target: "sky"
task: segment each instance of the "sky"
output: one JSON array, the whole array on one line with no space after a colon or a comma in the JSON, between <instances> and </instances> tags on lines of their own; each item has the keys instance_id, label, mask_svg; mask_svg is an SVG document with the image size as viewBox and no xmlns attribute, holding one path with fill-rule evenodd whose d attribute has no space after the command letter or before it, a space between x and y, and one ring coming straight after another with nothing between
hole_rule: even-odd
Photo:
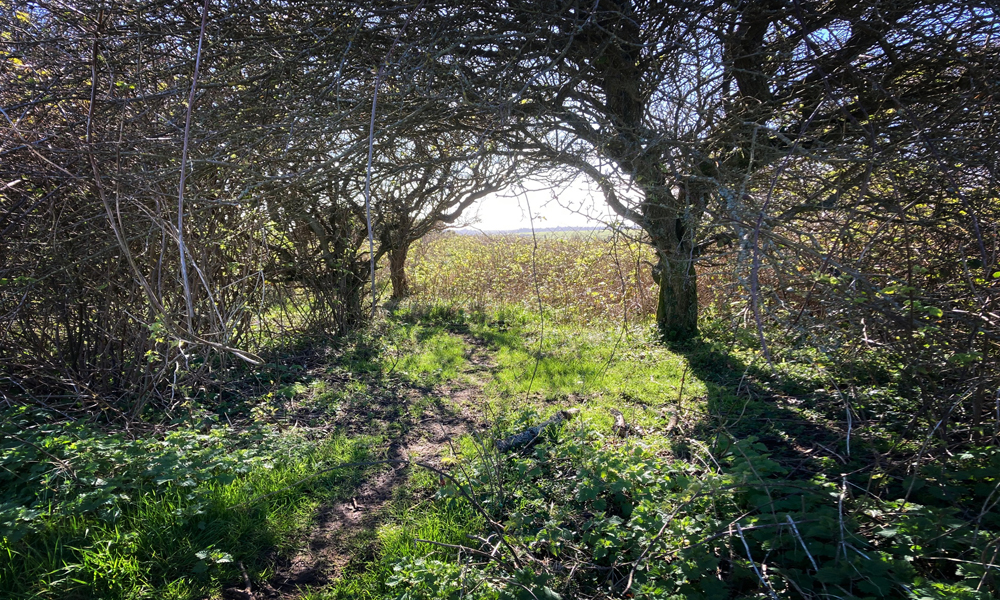
<instances>
[{"instance_id":1,"label":"sky","mask_svg":"<svg viewBox=\"0 0 1000 600\"><path fill-rule=\"evenodd\" d=\"M517 195L512 191L503 192L485 197L470 208L466 214L468 218L461 228L471 228L486 231L505 231L530 228L529 209L536 229L563 227L587 227L602 228L604 223L615 220L598 190L591 189L586 178L580 178L562 189L552 189L542 182L527 180L522 184L527 190Z\"/></svg>"}]
</instances>

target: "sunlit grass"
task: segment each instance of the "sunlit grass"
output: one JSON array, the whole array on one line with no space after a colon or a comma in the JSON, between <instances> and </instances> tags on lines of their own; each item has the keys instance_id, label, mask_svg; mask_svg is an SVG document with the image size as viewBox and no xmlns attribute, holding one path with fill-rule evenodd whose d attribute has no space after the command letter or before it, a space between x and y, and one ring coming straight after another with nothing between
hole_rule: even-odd
<instances>
[{"instance_id":1,"label":"sunlit grass","mask_svg":"<svg viewBox=\"0 0 1000 600\"><path fill-rule=\"evenodd\" d=\"M407 590L391 587L390 582L396 566L402 561L431 556L446 559L453 556L454 552L419 540L456 545L468 545L470 534L479 534L484 528L485 522L465 501L435 499L434 492L440 487L437 476L415 467L407 483L388 508L384 522L376 531L363 533L352 542L359 555L375 549L369 561L352 565L344 576L327 588L309 592L303 596L304 600L365 599L395 598Z\"/></svg>"},{"instance_id":2,"label":"sunlit grass","mask_svg":"<svg viewBox=\"0 0 1000 600\"><path fill-rule=\"evenodd\" d=\"M664 544L680 544L684 536L708 535L736 518L766 519L774 510L747 503L761 485L766 492L753 502L771 503L766 494L781 489L796 520L810 519L805 506L836 516L837 483L818 470L808 484L786 481L780 466L765 455L771 448L744 438L768 436L768 444L814 439L855 461L871 444L857 435L850 458L824 405L806 405L826 376L814 367L768 369L751 346L725 336L724 324L710 324L703 339L673 350L659 342L650 322L567 324L516 305L497 310L471 310L410 302L371 332L340 345L335 363L306 370L277 365L260 373L275 389L257 407L302 406L332 419L344 409L381 411L369 434L348 436L337 429L318 440L267 425L263 437L242 442L262 446L232 481L196 474L233 467L210 448L240 446L217 429L207 436L181 427L179 437L163 439L164 446L135 446L144 453L180 449L175 472L135 476L136 483L108 505L118 513L98 507L76 514L59 513L57 496L34 517L40 525L23 539L6 538L0 548L0 596L7 598L205 598L242 579L236 565L242 561L255 583L272 576L266 554L292 555L321 507L351 496L370 471L347 469L309 479L325 466L378 455L379 450L402 438L434 403L447 408L449 385L483 386L475 400L487 425L443 450L442 463L457 477L473 479L491 517L518 534L511 542L542 557L551 546L529 546L546 526L582 543L575 528L587 522L607 528L606 538L590 534L580 552L629 542L640 528L650 540L659 526L627 521L640 504L623 497L621 513L603 514L613 496L612 486L628 480L635 500L650 485L671 486L661 475L690 483L705 481L726 489L696 510L723 510L697 534L679 530L661 539ZM302 590L303 599L448 597L448 593L400 584L402 572L455 583L498 564L474 566L452 549L416 540L475 547L493 532L482 514L434 473L415 467L369 529L352 530L340 543L352 558L339 579L322 588ZM496 458L490 442L540 422L557 410L579 409L571 421L529 452ZM79 471L102 455L116 465L128 465L122 438L75 442L81 448L65 455ZM687 568L688 575L717 586L712 563L720 549L707 547ZM642 437L618 438L612 429L614 410L645 431ZM838 527L803 527L802 535L818 544L837 544ZM684 483L644 502L660 511L686 493ZM74 438L65 435L49 440L32 438L49 452L68 451ZM817 467L839 473L847 467L825 452L813 454ZM796 568L804 568L795 543L774 549ZM922 527L950 514L948 506L915 515ZM772 540L764 530L747 536L756 555ZM677 527L701 527L700 512L678 516ZM837 574L847 583L881 577L875 572ZM37 452L30 459L51 474L57 467ZM876 545L858 541L888 570L891 557L870 551ZM776 406L776 397L798 393L797 404ZM496 589L481 585L482 598L496 597ZM530 513L537 522L532 528L517 519ZM278 419L275 412L261 411L261 422ZM753 590L756 579L735 580ZM116 478L123 476L110 467L99 467ZM469 357L477 356L476 371L470 371ZM964 493L955 482L948 493ZM620 479L604 481L604 471ZM882 476L877 485L893 484ZM872 521L866 531L883 525Z\"/></svg>"},{"instance_id":3,"label":"sunlit grass","mask_svg":"<svg viewBox=\"0 0 1000 600\"><path fill-rule=\"evenodd\" d=\"M498 331L488 326L474 326L473 330L491 345L498 370L485 389L496 405L498 413L506 414L531 406L540 407L544 412L567 408L580 408L584 416L609 425L611 421L610 410L620 410L638 425L650 426L660 423L663 416L689 410L701 410L708 387L690 369L686 359L657 343L649 326L632 326L623 331L610 326L605 329L549 324L544 327L536 320Z\"/></svg>"},{"instance_id":4,"label":"sunlit grass","mask_svg":"<svg viewBox=\"0 0 1000 600\"><path fill-rule=\"evenodd\" d=\"M270 449L268 460L251 462L245 469L238 462L225 465L236 474L230 481L198 478L198 473L218 466L181 460L176 469L190 471L192 476L157 484L137 472L122 475L104 474L122 493L108 499L102 511L61 514L54 509L36 516L33 530L17 541L7 535L0 546L0 596L7 598L188 598L201 596L225 582L239 580L238 561L259 579L267 576L267 565L261 560L268 549L289 549L289 542L309 524L317 504L345 497L362 478L358 470L328 473L300 484L323 466L366 458L378 439L337 435L317 444L286 442Z\"/></svg>"},{"instance_id":5,"label":"sunlit grass","mask_svg":"<svg viewBox=\"0 0 1000 600\"><path fill-rule=\"evenodd\" d=\"M391 367L393 373L406 377L423 384L433 384L456 379L466 361L467 344L463 340L448 332L441 326L414 324L402 324L392 337L399 358Z\"/></svg>"}]
</instances>

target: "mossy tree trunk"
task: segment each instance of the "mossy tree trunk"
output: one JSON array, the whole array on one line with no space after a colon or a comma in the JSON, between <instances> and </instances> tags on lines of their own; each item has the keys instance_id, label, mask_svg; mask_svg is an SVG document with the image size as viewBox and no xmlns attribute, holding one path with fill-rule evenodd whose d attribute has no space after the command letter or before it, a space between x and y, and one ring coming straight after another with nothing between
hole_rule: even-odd
<instances>
[{"instance_id":1,"label":"mossy tree trunk","mask_svg":"<svg viewBox=\"0 0 1000 600\"><path fill-rule=\"evenodd\" d=\"M694 243L698 206L691 206L691 199L685 189L676 189L672 192L661 189L647 192L645 211L646 221L644 225L658 256L658 261L653 270L653 279L659 286L656 317L656 322L663 338L668 341L685 341L698 335L698 298Z\"/></svg>"},{"instance_id":2,"label":"mossy tree trunk","mask_svg":"<svg viewBox=\"0 0 1000 600\"><path fill-rule=\"evenodd\" d=\"M664 339L670 341L685 341L698 335L698 305L696 272L692 260L677 258L662 259L654 272L659 288L656 316L657 324Z\"/></svg>"}]
</instances>

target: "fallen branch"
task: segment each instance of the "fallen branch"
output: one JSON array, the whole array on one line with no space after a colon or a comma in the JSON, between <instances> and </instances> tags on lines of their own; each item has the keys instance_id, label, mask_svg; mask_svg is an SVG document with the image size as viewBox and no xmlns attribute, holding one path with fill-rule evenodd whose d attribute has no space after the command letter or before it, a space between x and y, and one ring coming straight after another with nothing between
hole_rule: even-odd
<instances>
[{"instance_id":1,"label":"fallen branch","mask_svg":"<svg viewBox=\"0 0 1000 600\"><path fill-rule=\"evenodd\" d=\"M537 425L530 427L519 433L507 437L496 442L496 447L500 452L505 453L518 448L527 447L535 443L543 431L548 427L570 419L580 410L578 409L565 409L557 412L547 420Z\"/></svg>"}]
</instances>

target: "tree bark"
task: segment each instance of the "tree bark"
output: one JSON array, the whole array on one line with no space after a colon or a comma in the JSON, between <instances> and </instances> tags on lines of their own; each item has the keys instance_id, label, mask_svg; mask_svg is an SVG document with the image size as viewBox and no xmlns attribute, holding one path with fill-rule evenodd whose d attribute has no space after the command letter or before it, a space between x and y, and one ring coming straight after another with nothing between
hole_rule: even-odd
<instances>
[{"instance_id":1,"label":"tree bark","mask_svg":"<svg viewBox=\"0 0 1000 600\"><path fill-rule=\"evenodd\" d=\"M668 222L668 228L655 228L660 235L651 235L659 260L653 271L653 278L659 287L656 317L656 321L663 338L668 341L685 341L698 335L698 307L697 278L694 263L692 236L683 215L674 215Z\"/></svg>"},{"instance_id":2,"label":"tree bark","mask_svg":"<svg viewBox=\"0 0 1000 600\"><path fill-rule=\"evenodd\" d=\"M697 321L698 317L697 282L695 267L692 260L675 257L662 260L655 270L655 279L659 285L656 320L662 336L666 341L686 341L698 335Z\"/></svg>"},{"instance_id":3,"label":"tree bark","mask_svg":"<svg viewBox=\"0 0 1000 600\"><path fill-rule=\"evenodd\" d=\"M666 341L685 341L698 335L698 301L694 243L697 226L703 207L703 193L707 190L689 189L689 183L667 190L661 180L656 188L647 191L644 213L646 221L644 228L649 234L658 257L658 263L653 270L653 278L659 287L656 320L662 336Z\"/></svg>"},{"instance_id":4,"label":"tree bark","mask_svg":"<svg viewBox=\"0 0 1000 600\"><path fill-rule=\"evenodd\" d=\"M390 278L392 289L391 299L401 299L411 295L410 285L405 270L405 265L408 253L409 244L404 244L401 246L393 249L388 252Z\"/></svg>"}]
</instances>

